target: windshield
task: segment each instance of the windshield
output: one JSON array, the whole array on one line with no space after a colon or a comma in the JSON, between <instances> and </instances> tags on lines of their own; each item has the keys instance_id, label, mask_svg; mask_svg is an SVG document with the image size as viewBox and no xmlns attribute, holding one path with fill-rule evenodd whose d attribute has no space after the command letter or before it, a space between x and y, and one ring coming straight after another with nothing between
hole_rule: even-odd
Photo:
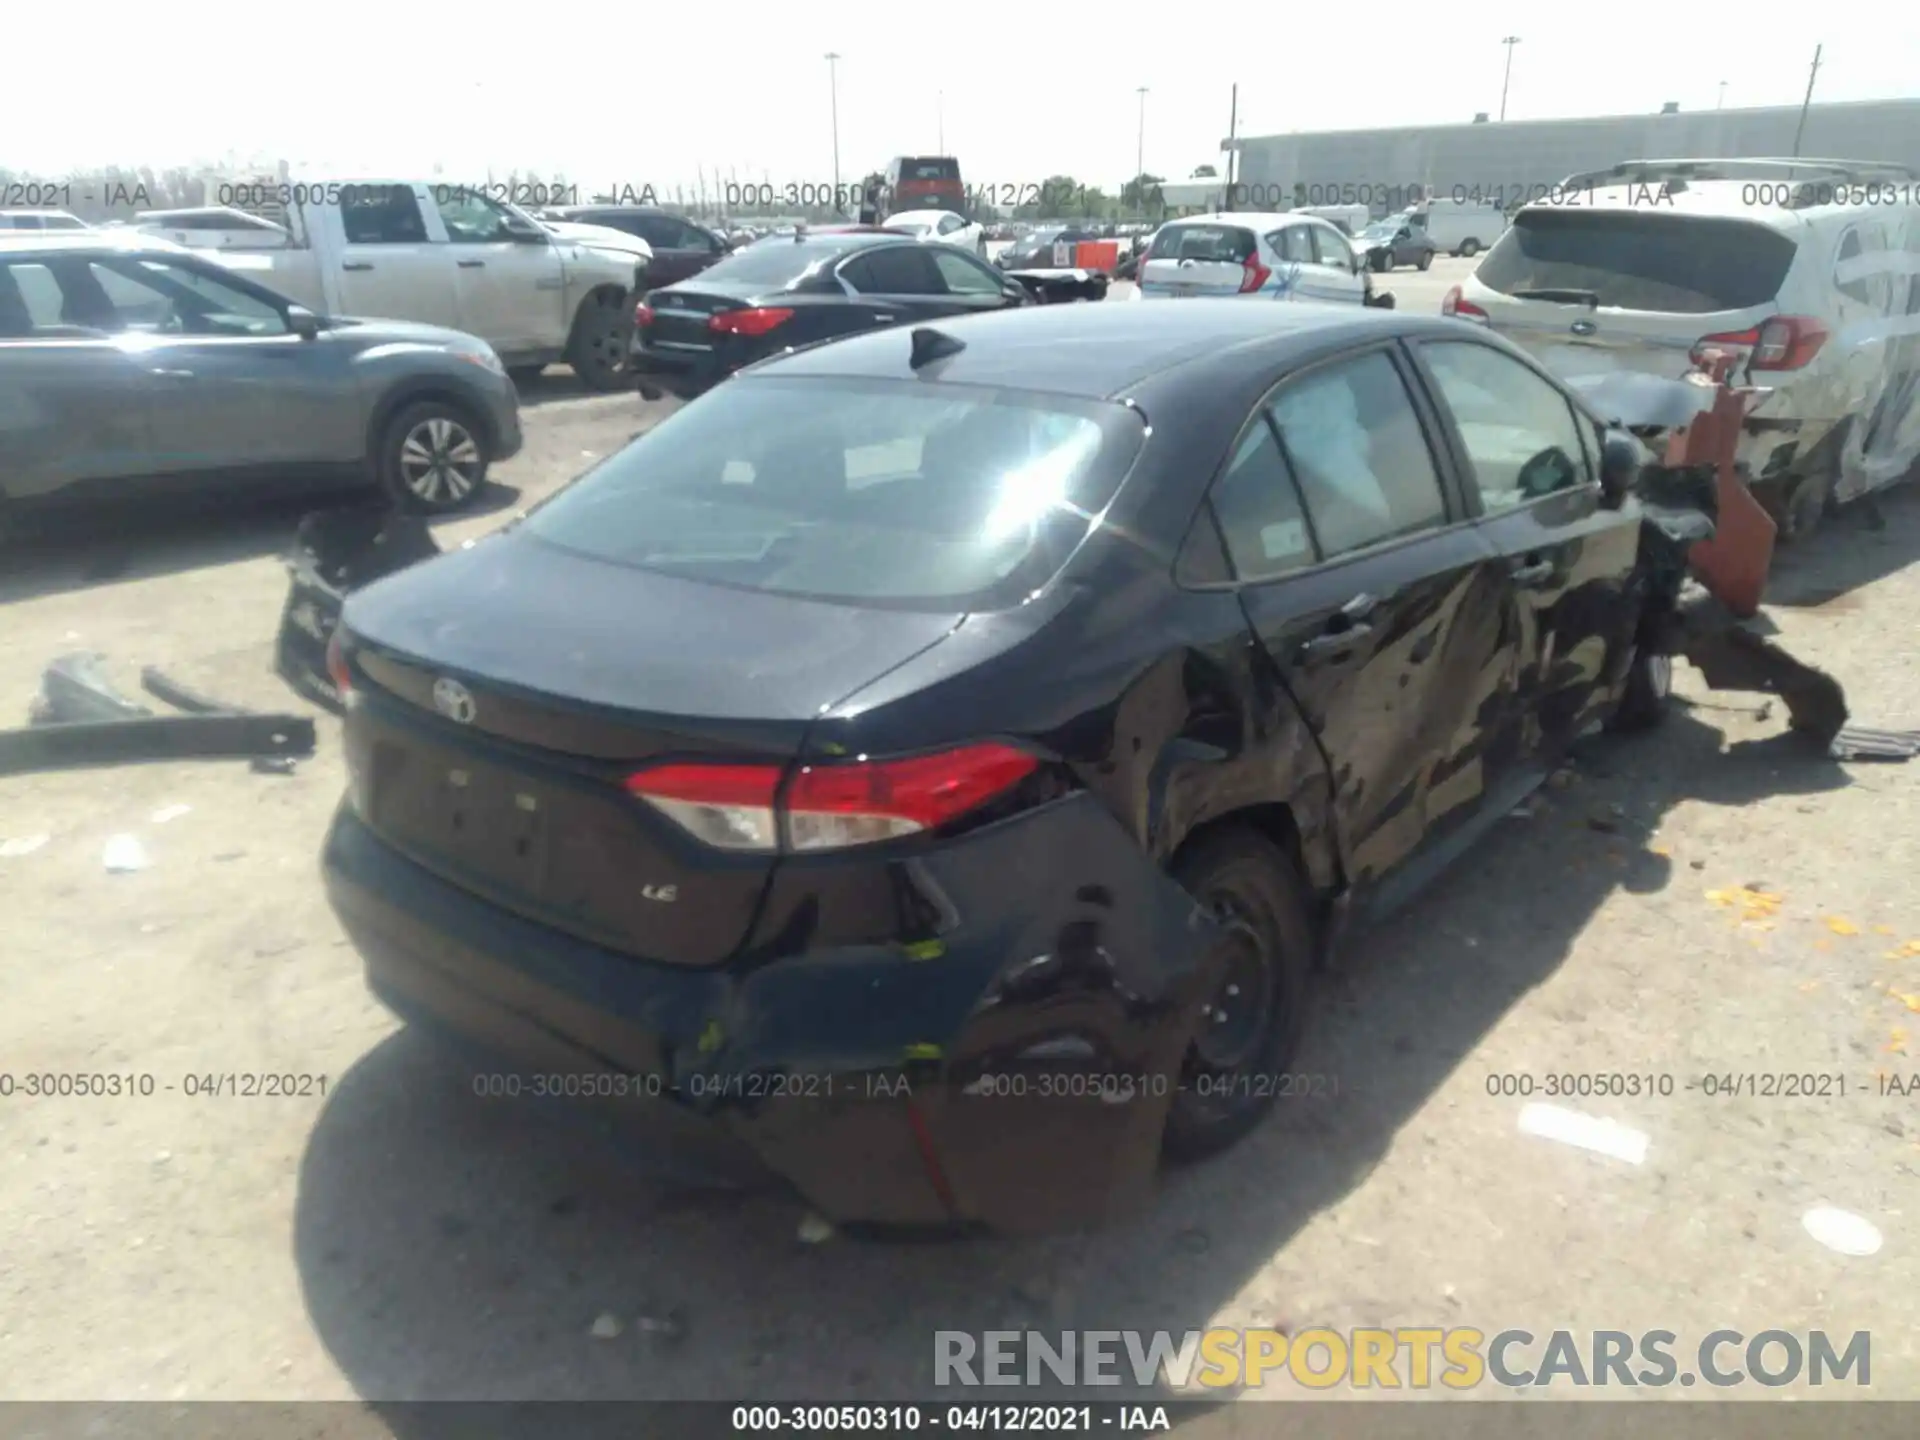
<instances>
[{"instance_id":1,"label":"windshield","mask_svg":"<svg viewBox=\"0 0 1920 1440\"><path fill-rule=\"evenodd\" d=\"M528 519L532 532L545 540L603 559L773 593L905 608L975 610L1010 606L1058 571L1115 491L1142 442L1140 422L1120 406L907 382L757 376L735 379L659 424Z\"/></svg>"},{"instance_id":2,"label":"windshield","mask_svg":"<svg viewBox=\"0 0 1920 1440\"><path fill-rule=\"evenodd\" d=\"M1360 233L1360 238L1374 239L1379 238L1392 238L1402 226L1399 222L1376 222L1365 227Z\"/></svg>"},{"instance_id":3,"label":"windshield","mask_svg":"<svg viewBox=\"0 0 1920 1440\"><path fill-rule=\"evenodd\" d=\"M700 273L698 279L701 284L748 285L783 287L796 281L816 266L836 259L846 251L846 244L822 239L796 240L791 236L771 236L733 253Z\"/></svg>"},{"instance_id":4,"label":"windshield","mask_svg":"<svg viewBox=\"0 0 1920 1440\"><path fill-rule=\"evenodd\" d=\"M1507 296L1530 290L1591 291L1600 306L1654 312L1697 314L1747 309L1773 301L1797 251L1794 240L1762 224L1720 217L1614 211L1541 209L1522 212L1481 263L1475 278Z\"/></svg>"}]
</instances>

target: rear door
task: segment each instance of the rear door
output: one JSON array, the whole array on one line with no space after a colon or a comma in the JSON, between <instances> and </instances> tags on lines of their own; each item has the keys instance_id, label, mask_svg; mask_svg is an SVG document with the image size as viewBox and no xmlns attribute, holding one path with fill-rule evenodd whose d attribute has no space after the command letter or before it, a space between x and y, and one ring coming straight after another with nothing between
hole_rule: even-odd
<instances>
[{"instance_id":1,"label":"rear door","mask_svg":"<svg viewBox=\"0 0 1920 1440\"><path fill-rule=\"evenodd\" d=\"M0 261L0 458L0 499L43 498L77 482L122 479L154 471L150 422L157 379L117 341L104 332L61 321L62 292L46 259L19 255Z\"/></svg>"},{"instance_id":2,"label":"rear door","mask_svg":"<svg viewBox=\"0 0 1920 1440\"><path fill-rule=\"evenodd\" d=\"M1558 753L1599 715L1610 678L1619 673L1639 619L1629 585L1640 545L1637 512L1603 506L1597 472L1599 433L1557 386L1519 360L1472 336L1457 340L1419 341L1413 349L1440 409L1466 483L1468 506L1479 515L1478 528L1501 559L1520 646L1519 716L1522 750L1529 755Z\"/></svg>"},{"instance_id":3,"label":"rear door","mask_svg":"<svg viewBox=\"0 0 1920 1440\"><path fill-rule=\"evenodd\" d=\"M1771 225L1743 219L1675 213L1670 209L1621 210L1565 206L1537 206L1524 209L1479 266L1470 283L1471 300L1486 311L1490 327L1522 345L1557 374L1567 377L1634 371L1679 378L1691 368L1690 353L1704 337L1748 332L1778 311L1776 299L1796 256L1796 239Z\"/></svg>"},{"instance_id":4,"label":"rear door","mask_svg":"<svg viewBox=\"0 0 1920 1440\"><path fill-rule=\"evenodd\" d=\"M399 319L460 329L454 262L436 217L430 230L427 217L432 204L424 186L384 182L343 186L339 204L319 207L331 241L318 256L321 265L336 265L342 309L346 315Z\"/></svg>"},{"instance_id":5,"label":"rear door","mask_svg":"<svg viewBox=\"0 0 1920 1440\"><path fill-rule=\"evenodd\" d=\"M1239 295L1247 277L1247 265L1259 254L1256 233L1246 225L1218 222L1177 222L1162 228L1154 238L1150 257L1140 269L1141 295L1153 298L1183 298Z\"/></svg>"},{"instance_id":6,"label":"rear door","mask_svg":"<svg viewBox=\"0 0 1920 1440\"><path fill-rule=\"evenodd\" d=\"M1505 629L1491 553L1472 525L1458 522L1424 418L1391 346L1329 361L1282 383L1251 421L1213 496L1251 625L1318 740L1335 785L1333 804L1350 877L1363 893L1389 897L1388 878L1415 876L1416 862L1449 820L1495 802L1516 748L1506 733L1518 655Z\"/></svg>"}]
</instances>

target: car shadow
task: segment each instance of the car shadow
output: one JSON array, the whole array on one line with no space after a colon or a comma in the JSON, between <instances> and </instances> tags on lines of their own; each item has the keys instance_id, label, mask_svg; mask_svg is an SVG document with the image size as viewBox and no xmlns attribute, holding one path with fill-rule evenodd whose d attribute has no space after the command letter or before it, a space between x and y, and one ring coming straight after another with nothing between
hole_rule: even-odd
<instances>
[{"instance_id":1,"label":"car shadow","mask_svg":"<svg viewBox=\"0 0 1920 1440\"><path fill-rule=\"evenodd\" d=\"M556 365L545 369L537 377L525 378L516 381L516 388L522 408L536 408L559 401L585 399L606 396L616 397L636 393L637 383L629 381L616 391L599 391L591 388L581 381L569 367Z\"/></svg>"},{"instance_id":2,"label":"car shadow","mask_svg":"<svg viewBox=\"0 0 1920 1440\"><path fill-rule=\"evenodd\" d=\"M935 1390L934 1331L1202 1328L1315 1217L1363 1183L1442 1084L1514 1005L1559 969L1590 918L1619 889L1650 893L1674 882L1673 863L1647 842L1677 802L1740 806L1762 795L1824 792L1850 783L1841 768L1789 736L1730 747L1703 712L1681 706L1661 730L1635 738L1602 737L1581 749L1570 785L1543 791L1527 817L1504 821L1454 876L1352 947L1326 982L1299 1070L1333 1077L1338 1091L1289 1103L1227 1155L1167 1175L1152 1208L1096 1232L913 1245L873 1242L800 1243L801 1206L780 1192L710 1195L644 1172L620 1132L560 1128L521 1104L475 1098L473 1067L406 1030L380 1045L343 1077L317 1121L299 1172L294 1249L313 1326L356 1391L370 1401L587 1399L892 1401L1009 1398L1008 1394ZM401 1440L451 1440L462 1434L457 1407L380 1406ZM619 1336L596 1340L589 1330L604 1315L621 1322ZM1168 1399L1114 1387L1102 1399ZM1021 1401L1068 1398L1029 1388Z\"/></svg>"},{"instance_id":3,"label":"car shadow","mask_svg":"<svg viewBox=\"0 0 1920 1440\"><path fill-rule=\"evenodd\" d=\"M1920 555L1920 486L1911 476L1906 482L1843 508L1805 542L1777 549L1764 598L1767 605L1841 615L1858 608L1857 590L1904 568Z\"/></svg>"},{"instance_id":4,"label":"car shadow","mask_svg":"<svg viewBox=\"0 0 1920 1440\"><path fill-rule=\"evenodd\" d=\"M199 495L98 506L22 518L0 543L6 558L0 569L0 605L124 581L147 579L286 553L301 517L316 510L366 506L371 492L361 488L306 490L267 497ZM520 489L488 480L468 508L430 521L437 528L509 510L520 501Z\"/></svg>"}]
</instances>

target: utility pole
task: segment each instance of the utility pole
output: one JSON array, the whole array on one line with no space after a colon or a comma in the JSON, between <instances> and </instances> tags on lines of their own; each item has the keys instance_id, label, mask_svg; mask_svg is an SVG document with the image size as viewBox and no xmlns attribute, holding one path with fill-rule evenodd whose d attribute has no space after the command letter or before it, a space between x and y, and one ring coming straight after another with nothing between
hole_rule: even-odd
<instances>
[{"instance_id":1,"label":"utility pole","mask_svg":"<svg viewBox=\"0 0 1920 1440\"><path fill-rule=\"evenodd\" d=\"M1143 185L1139 177L1144 174L1144 115L1145 99L1149 91L1147 86L1137 87L1137 94L1139 98L1139 114L1135 180L1136 198L1144 209Z\"/></svg>"},{"instance_id":2,"label":"utility pole","mask_svg":"<svg viewBox=\"0 0 1920 1440\"><path fill-rule=\"evenodd\" d=\"M1797 125L1792 152L1792 158L1799 158L1803 135L1818 72L1821 67L1821 57L1824 45L1817 45L1810 70L1808 83Z\"/></svg>"},{"instance_id":3,"label":"utility pole","mask_svg":"<svg viewBox=\"0 0 1920 1440\"><path fill-rule=\"evenodd\" d=\"M842 57L836 52L828 52L824 57L829 64L830 80L830 99L832 122L832 143L834 196L837 210L840 175L837 114L837 61Z\"/></svg>"},{"instance_id":4,"label":"utility pole","mask_svg":"<svg viewBox=\"0 0 1920 1440\"><path fill-rule=\"evenodd\" d=\"M1231 88L1229 133L1228 138L1226 183L1222 197L1222 212L1231 212L1233 208L1233 196L1238 152L1237 137L1237 81Z\"/></svg>"},{"instance_id":5,"label":"utility pole","mask_svg":"<svg viewBox=\"0 0 1920 1440\"><path fill-rule=\"evenodd\" d=\"M1725 94L1728 82L1723 80L1718 83L1718 97L1716 105L1716 110L1724 109Z\"/></svg>"},{"instance_id":6,"label":"utility pole","mask_svg":"<svg viewBox=\"0 0 1920 1440\"><path fill-rule=\"evenodd\" d=\"M1514 48L1520 41L1521 37L1510 35L1502 39L1501 43L1505 46L1507 51L1499 116L1500 121L1504 122L1506 115Z\"/></svg>"},{"instance_id":7,"label":"utility pole","mask_svg":"<svg viewBox=\"0 0 1920 1440\"><path fill-rule=\"evenodd\" d=\"M937 149L939 154L944 156L946 152L944 142L944 91L938 91L936 100L937 108L937 124L938 130Z\"/></svg>"}]
</instances>

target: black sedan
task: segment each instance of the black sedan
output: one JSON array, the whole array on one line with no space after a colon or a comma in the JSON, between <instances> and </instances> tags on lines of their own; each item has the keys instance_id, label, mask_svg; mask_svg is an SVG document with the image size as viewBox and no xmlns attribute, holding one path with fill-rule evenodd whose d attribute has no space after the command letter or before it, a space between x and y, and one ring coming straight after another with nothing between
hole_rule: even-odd
<instances>
[{"instance_id":1,"label":"black sedan","mask_svg":"<svg viewBox=\"0 0 1920 1440\"><path fill-rule=\"evenodd\" d=\"M1223 1150L1302 1080L1288 1080L1335 931L1388 913L1513 807L1593 721L1646 725L1660 716L1667 664L1650 642L1679 585L1646 564L1633 479L1641 453L1510 343L1452 320L1349 308L1197 301L1175 306L1068 306L893 330L768 361L680 410L509 528L351 596L330 665L344 691L350 788L325 843L325 883L377 993L401 1014L501 1055L480 1068L512 1092L663 1113L714 1160L764 1166L835 1220L1016 1230L1085 1221L1148 1192L1159 1162Z\"/></svg>"},{"instance_id":2,"label":"black sedan","mask_svg":"<svg viewBox=\"0 0 1920 1440\"><path fill-rule=\"evenodd\" d=\"M739 251L684 284L647 291L637 306L629 363L643 394L692 397L744 366L782 351L886 327L988 312L1031 303L1028 289L962 250L876 229L851 228L768 238Z\"/></svg>"},{"instance_id":3,"label":"black sedan","mask_svg":"<svg viewBox=\"0 0 1920 1440\"><path fill-rule=\"evenodd\" d=\"M1067 268L1072 265L1072 250L1078 244L1102 238L1094 228L1086 226L1053 226L1039 229L1017 239L994 262L1006 269L1032 269ZM1064 264L1056 263L1064 257L1055 248L1059 246L1065 246Z\"/></svg>"},{"instance_id":4,"label":"black sedan","mask_svg":"<svg viewBox=\"0 0 1920 1440\"><path fill-rule=\"evenodd\" d=\"M1364 254L1371 269L1376 272L1388 272L1405 265L1411 265L1421 271L1429 270L1438 251L1437 246L1426 233L1390 219L1364 228L1354 239L1354 245Z\"/></svg>"}]
</instances>

